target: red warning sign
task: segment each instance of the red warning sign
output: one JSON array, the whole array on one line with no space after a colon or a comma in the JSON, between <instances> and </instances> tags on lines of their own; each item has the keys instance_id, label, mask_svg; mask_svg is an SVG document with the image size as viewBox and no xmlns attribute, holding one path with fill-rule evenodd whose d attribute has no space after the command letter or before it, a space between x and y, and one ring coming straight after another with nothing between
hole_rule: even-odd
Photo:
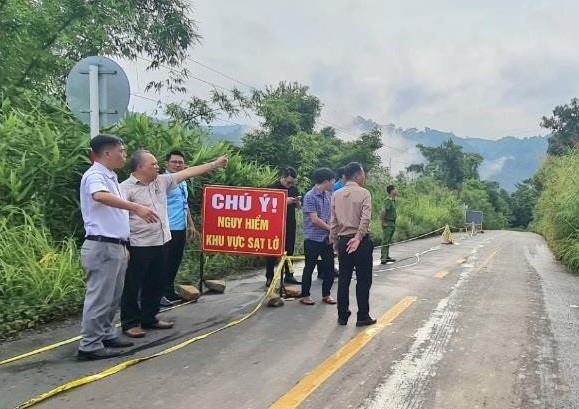
<instances>
[{"instance_id":1,"label":"red warning sign","mask_svg":"<svg viewBox=\"0 0 579 409\"><path fill-rule=\"evenodd\" d=\"M208 185L203 188L202 221L202 251L208 252L233 253L251 255L281 256L285 248L285 226L287 193L285 190L231 187L227 186Z\"/></svg>"}]
</instances>

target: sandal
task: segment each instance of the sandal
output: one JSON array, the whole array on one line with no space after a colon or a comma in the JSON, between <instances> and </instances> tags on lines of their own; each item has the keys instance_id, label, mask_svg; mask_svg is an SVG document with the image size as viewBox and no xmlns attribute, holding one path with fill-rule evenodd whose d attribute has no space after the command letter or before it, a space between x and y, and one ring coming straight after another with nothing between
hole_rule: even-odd
<instances>
[{"instance_id":1,"label":"sandal","mask_svg":"<svg viewBox=\"0 0 579 409\"><path fill-rule=\"evenodd\" d=\"M322 298L323 302L327 304L333 305L337 303L335 299L334 300L332 296L327 296Z\"/></svg>"},{"instance_id":2,"label":"sandal","mask_svg":"<svg viewBox=\"0 0 579 409\"><path fill-rule=\"evenodd\" d=\"M305 305L314 305L315 303L315 301L310 297L300 298L300 303L304 304Z\"/></svg>"}]
</instances>

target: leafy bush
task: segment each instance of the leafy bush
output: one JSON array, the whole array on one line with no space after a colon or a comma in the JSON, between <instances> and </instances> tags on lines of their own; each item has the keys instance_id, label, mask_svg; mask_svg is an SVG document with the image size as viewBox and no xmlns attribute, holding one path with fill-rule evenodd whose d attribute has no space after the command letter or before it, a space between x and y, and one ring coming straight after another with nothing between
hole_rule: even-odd
<instances>
[{"instance_id":1,"label":"leafy bush","mask_svg":"<svg viewBox=\"0 0 579 409\"><path fill-rule=\"evenodd\" d=\"M27 111L13 108L8 100L3 100L0 109L0 216L5 206L13 206L42 216L43 222L57 240L62 240L75 234L79 234L82 227L78 202L78 186L82 172L88 165L87 142L83 127L76 121L60 106L51 106L47 111L45 106L35 105Z\"/></svg>"},{"instance_id":2,"label":"leafy bush","mask_svg":"<svg viewBox=\"0 0 579 409\"><path fill-rule=\"evenodd\" d=\"M79 259L79 254L75 240L69 239L60 244L54 242L46 228L42 227L40 220L29 215L24 211L12 208L11 214L23 223L14 227L10 222L10 216L0 220L0 339L9 336L20 330L57 317L77 312L82 304L84 292L83 274Z\"/></svg>"},{"instance_id":3,"label":"leafy bush","mask_svg":"<svg viewBox=\"0 0 579 409\"><path fill-rule=\"evenodd\" d=\"M575 271L579 271L579 176L576 170L579 165L579 152L575 151L571 154L556 158L549 158L538 172L537 177L543 188L536 207L532 229L543 235L554 253L563 263Z\"/></svg>"},{"instance_id":4,"label":"leafy bush","mask_svg":"<svg viewBox=\"0 0 579 409\"><path fill-rule=\"evenodd\" d=\"M411 183L404 181L393 181L383 174L368 177L368 187L373 196L373 212L372 233L376 244L381 244L381 225L379 219L379 215L383 207L384 201L387 196L386 186L390 184L397 185L399 192L399 198L397 202L397 222L394 241L415 237L435 230L448 224L452 226L462 225L463 215L462 205L451 190L443 186L441 182L430 176L423 176Z\"/></svg>"}]
</instances>

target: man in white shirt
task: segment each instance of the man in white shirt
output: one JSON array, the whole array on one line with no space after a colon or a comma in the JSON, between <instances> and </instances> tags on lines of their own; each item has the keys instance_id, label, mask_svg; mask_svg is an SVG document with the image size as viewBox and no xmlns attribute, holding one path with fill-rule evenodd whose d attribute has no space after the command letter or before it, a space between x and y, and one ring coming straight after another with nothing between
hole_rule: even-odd
<instances>
[{"instance_id":1,"label":"man in white shirt","mask_svg":"<svg viewBox=\"0 0 579 409\"><path fill-rule=\"evenodd\" d=\"M126 156L123 140L115 135L98 135L89 143L96 158L95 162L83 175L80 186L80 202L86 235L81 250L82 265L86 273L86 293L83 312L81 339L77 356L79 360L88 360L103 359L120 355L108 348L121 348L131 346L131 342L124 341L117 337L113 320L120 303L128 258L129 222L129 210L147 223L158 222L157 214L147 207L127 201L121 191L114 170L124 167Z\"/></svg>"}]
</instances>

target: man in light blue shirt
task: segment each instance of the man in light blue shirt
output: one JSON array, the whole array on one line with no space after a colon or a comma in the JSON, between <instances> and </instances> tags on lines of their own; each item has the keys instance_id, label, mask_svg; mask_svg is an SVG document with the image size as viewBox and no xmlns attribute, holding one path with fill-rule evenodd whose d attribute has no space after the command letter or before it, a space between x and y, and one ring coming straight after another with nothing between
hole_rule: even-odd
<instances>
[{"instance_id":1,"label":"man in light blue shirt","mask_svg":"<svg viewBox=\"0 0 579 409\"><path fill-rule=\"evenodd\" d=\"M196 234L195 226L189 210L188 199L188 191L186 181L182 181L174 188L167 193L167 208L169 219L169 223L171 234L171 240L165 244L165 267L162 279L163 293L161 300L161 305L165 306L169 306L181 300L181 299L174 289L174 283L182 259L188 231L190 240L193 240ZM185 168L185 156L180 150L173 150L166 155L166 173L173 173L181 171Z\"/></svg>"},{"instance_id":2,"label":"man in light blue shirt","mask_svg":"<svg viewBox=\"0 0 579 409\"><path fill-rule=\"evenodd\" d=\"M334 183L332 188L332 192L335 192L345 186L345 182L344 167L341 167L336 170L336 173L338 178L335 183Z\"/></svg>"}]
</instances>

